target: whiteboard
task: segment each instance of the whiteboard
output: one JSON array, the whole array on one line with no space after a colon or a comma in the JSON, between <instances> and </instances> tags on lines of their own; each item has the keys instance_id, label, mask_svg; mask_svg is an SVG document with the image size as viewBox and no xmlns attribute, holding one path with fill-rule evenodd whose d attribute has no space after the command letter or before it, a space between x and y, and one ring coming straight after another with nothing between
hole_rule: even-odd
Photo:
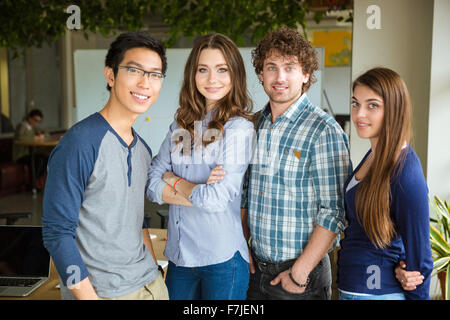
<instances>
[{"instance_id":1,"label":"whiteboard","mask_svg":"<svg viewBox=\"0 0 450 320\"><path fill-rule=\"evenodd\" d=\"M183 79L184 67L191 48L166 49L168 66L165 79L157 101L150 107L148 111L138 117L133 127L152 149L153 155L157 154L162 143L174 118L175 113L178 107L178 97ZM109 92L106 88L106 81L104 77L104 60L108 50L90 50L75 50L74 55L75 89L76 105L74 112L74 121L77 122L102 109L109 99ZM247 77L248 90L254 104L254 112L263 108L268 101L267 97L251 63L251 48L239 48L244 60ZM322 106L322 93L323 48L317 47L320 69L315 73L317 80L309 89L308 96L312 103L318 106Z\"/></svg>"}]
</instances>

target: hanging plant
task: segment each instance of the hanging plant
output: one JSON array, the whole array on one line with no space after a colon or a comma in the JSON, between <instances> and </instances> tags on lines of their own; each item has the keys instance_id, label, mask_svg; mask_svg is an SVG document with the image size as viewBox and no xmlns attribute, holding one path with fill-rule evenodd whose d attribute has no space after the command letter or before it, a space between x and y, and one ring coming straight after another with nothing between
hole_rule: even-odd
<instances>
[{"instance_id":1,"label":"hanging plant","mask_svg":"<svg viewBox=\"0 0 450 320\"><path fill-rule=\"evenodd\" d=\"M163 17L163 21L170 26L167 44L172 45L181 35L188 38L212 32L219 32L228 36L239 45L245 44L246 35L253 42L259 41L268 32L283 25L302 30L306 38L306 17L309 12L313 12L313 20L319 24L327 11L338 9L343 10L352 8L353 0L336 0L339 6L335 6L334 1L326 0L321 1L313 0L255 0L251 1L235 0L218 1L214 0L164 0L158 12ZM351 15L345 18L341 16L338 20L352 21Z\"/></svg>"},{"instance_id":2,"label":"hanging plant","mask_svg":"<svg viewBox=\"0 0 450 320\"><path fill-rule=\"evenodd\" d=\"M145 17L160 16L170 29L164 41L169 48L177 39L182 36L189 38L212 32L219 32L227 35L239 45L244 44L247 38L254 42L259 40L269 31L283 25L301 29L306 37L306 16L308 12L313 12L314 19L318 24L328 10L337 9L330 5L338 1L342 9L351 8L352 0L276 0L166 0L74 0L70 1L52 0L2 0L0 4L0 47L7 47L17 54L19 50L31 47L41 47L44 43L51 44L67 32L68 22L71 18L71 13L67 12L68 6L78 6L81 29L72 31L83 33L87 39L90 32L97 33L107 36L126 30L131 31L141 29L145 26L143 22ZM316 4L324 2L329 7L322 7Z\"/></svg>"},{"instance_id":3,"label":"hanging plant","mask_svg":"<svg viewBox=\"0 0 450 320\"><path fill-rule=\"evenodd\" d=\"M74 5L78 7L80 12L81 28L72 30L74 32L82 32L87 39L89 32L101 34L107 36L122 30L138 30L144 27L143 20L156 5L158 1L140 0L74 0L70 1L52 0L2 0L0 4L0 47L8 47L16 56L25 49L32 47L41 47L45 43L52 44L67 32L68 22L71 18L71 12L67 13L67 8Z\"/></svg>"}]
</instances>

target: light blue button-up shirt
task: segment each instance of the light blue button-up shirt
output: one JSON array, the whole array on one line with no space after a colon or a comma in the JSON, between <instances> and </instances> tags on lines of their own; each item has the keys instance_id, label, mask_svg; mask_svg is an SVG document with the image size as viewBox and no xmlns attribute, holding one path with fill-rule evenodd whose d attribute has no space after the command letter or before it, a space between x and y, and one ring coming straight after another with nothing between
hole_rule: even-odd
<instances>
[{"instance_id":1,"label":"light blue button-up shirt","mask_svg":"<svg viewBox=\"0 0 450 320\"><path fill-rule=\"evenodd\" d=\"M162 175L167 171L172 171L176 175L184 178L188 181L197 185L193 190L189 198L194 207L170 205L167 242L164 254L168 259L178 266L189 267L197 267L221 263L231 259L238 250L243 258L248 261L248 248L243 234L240 215L240 205L243 179L252 155L252 141L254 133L253 123L241 117L232 118L225 124L223 137L218 139L213 130L206 130L214 110L208 113L203 121L198 121L195 126L194 140L200 137L216 136L216 140L205 147L196 145L191 147L190 135L174 121L171 125L168 133L160 148L158 155L154 157L148 174L149 180L146 192L147 198L160 204L164 203L162 199L162 191L166 184L162 179ZM205 185L212 169L218 165L222 165L226 173L223 180L214 184ZM184 149L181 153L181 143L175 143L179 136L183 136Z\"/></svg>"}]
</instances>

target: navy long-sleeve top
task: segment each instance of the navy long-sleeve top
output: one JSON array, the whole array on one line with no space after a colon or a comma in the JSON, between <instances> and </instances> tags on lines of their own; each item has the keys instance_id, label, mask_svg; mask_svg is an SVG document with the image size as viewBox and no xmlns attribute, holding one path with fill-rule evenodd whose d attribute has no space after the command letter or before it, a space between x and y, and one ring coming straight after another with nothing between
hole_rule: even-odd
<instances>
[{"instance_id":1,"label":"navy long-sleeve top","mask_svg":"<svg viewBox=\"0 0 450 320\"><path fill-rule=\"evenodd\" d=\"M345 184L345 200L346 218L348 222L338 255L338 286L340 290L356 293L371 294L378 295L403 292L407 299L429 299L430 276L433 268L430 243L428 190L419 159L413 149L409 146L401 151L407 152L403 166L400 172L391 179L391 198L390 211L397 235L385 249L376 248L369 239L357 218L356 211L355 196L359 186L358 184L346 189L355 174L367 158L371 151L368 152ZM422 284L412 291L404 291L395 276L395 268L401 260L405 260L407 271L419 271L425 278Z\"/></svg>"}]
</instances>

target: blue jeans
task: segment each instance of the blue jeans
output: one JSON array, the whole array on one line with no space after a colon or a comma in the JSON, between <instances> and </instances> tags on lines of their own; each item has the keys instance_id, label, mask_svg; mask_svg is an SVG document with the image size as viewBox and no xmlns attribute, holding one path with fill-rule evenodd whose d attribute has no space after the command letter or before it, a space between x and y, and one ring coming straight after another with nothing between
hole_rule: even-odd
<instances>
[{"instance_id":1,"label":"blue jeans","mask_svg":"<svg viewBox=\"0 0 450 320\"><path fill-rule=\"evenodd\" d=\"M395 293L380 295L357 295L340 291L339 292L339 300L406 300L405 295L402 293Z\"/></svg>"},{"instance_id":2,"label":"blue jeans","mask_svg":"<svg viewBox=\"0 0 450 320\"><path fill-rule=\"evenodd\" d=\"M169 261L166 279L166 284L169 294L169 299L174 300L245 300L249 281L249 269L248 264L237 251L231 259L222 263L200 267L185 267L177 266Z\"/></svg>"}]
</instances>

